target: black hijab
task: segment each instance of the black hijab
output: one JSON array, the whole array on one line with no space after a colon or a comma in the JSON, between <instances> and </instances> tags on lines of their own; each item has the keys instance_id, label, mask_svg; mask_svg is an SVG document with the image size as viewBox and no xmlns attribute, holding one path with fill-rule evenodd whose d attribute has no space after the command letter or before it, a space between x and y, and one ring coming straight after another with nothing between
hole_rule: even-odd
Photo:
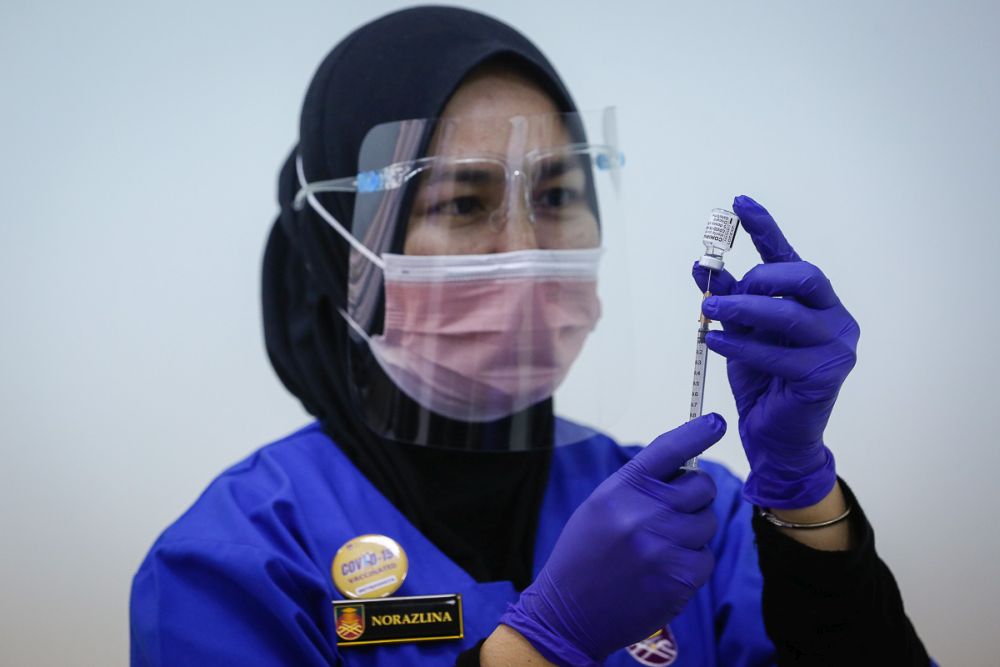
<instances>
[{"instance_id":1,"label":"black hijab","mask_svg":"<svg viewBox=\"0 0 1000 667\"><path fill-rule=\"evenodd\" d=\"M348 350L354 343L337 309L345 306L349 245L308 207L298 212L291 205L298 186L294 160L300 155L309 182L356 174L360 145L368 129L382 122L438 116L455 90L476 67L499 61L538 82L563 112L576 109L554 68L535 46L511 27L478 13L455 8L421 7L393 13L359 28L336 46L321 64L309 88L302 108L299 143L285 162L279 177L278 198L281 211L268 240L263 269L263 314L267 351L278 376L366 477L431 541L478 581L512 580L519 589L530 583L535 531L548 476L553 427L551 399L513 417L484 425L471 425L435 418L438 430L456 441L514 439L516 451L495 452L427 447L392 441L372 431L360 417L348 366ZM353 217L354 195L324 194L320 200L340 222L349 227ZM394 390L383 399L405 404L409 399Z\"/></svg>"}]
</instances>

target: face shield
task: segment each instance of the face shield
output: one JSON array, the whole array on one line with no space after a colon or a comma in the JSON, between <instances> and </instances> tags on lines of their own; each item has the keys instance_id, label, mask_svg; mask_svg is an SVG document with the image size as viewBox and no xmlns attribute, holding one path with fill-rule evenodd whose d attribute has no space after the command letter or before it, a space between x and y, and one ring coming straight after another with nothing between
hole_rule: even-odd
<instances>
[{"instance_id":1,"label":"face shield","mask_svg":"<svg viewBox=\"0 0 1000 667\"><path fill-rule=\"evenodd\" d=\"M628 295L608 293L627 284L624 236L617 213L623 156L617 144L613 109L598 112L506 117L453 117L396 121L371 128L361 145L358 175L310 183L300 164L296 207L311 206L351 244L347 304L342 314L352 329L348 363L354 405L369 429L381 436L415 444L478 449L479 442L453 442L456 433L480 433L483 429L439 429L437 423L489 426L531 411L532 407L554 397L557 414L605 428L623 408L630 372ZM328 212L321 201L328 192L356 192L350 232ZM490 446L501 449L532 447L512 436Z\"/></svg>"}]
</instances>

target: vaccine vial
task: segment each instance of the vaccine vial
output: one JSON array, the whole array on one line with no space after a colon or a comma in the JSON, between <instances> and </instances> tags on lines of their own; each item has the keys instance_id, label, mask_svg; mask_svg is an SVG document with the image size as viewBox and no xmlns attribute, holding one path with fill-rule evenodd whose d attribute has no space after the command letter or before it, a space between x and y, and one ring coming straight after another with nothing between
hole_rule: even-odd
<instances>
[{"instance_id":1,"label":"vaccine vial","mask_svg":"<svg viewBox=\"0 0 1000 667\"><path fill-rule=\"evenodd\" d=\"M699 262L700 266L714 270L722 270L724 266L723 255L730 250L740 223L739 217L733 212L723 209L716 208L711 211L703 238L703 243L705 247L705 253Z\"/></svg>"}]
</instances>

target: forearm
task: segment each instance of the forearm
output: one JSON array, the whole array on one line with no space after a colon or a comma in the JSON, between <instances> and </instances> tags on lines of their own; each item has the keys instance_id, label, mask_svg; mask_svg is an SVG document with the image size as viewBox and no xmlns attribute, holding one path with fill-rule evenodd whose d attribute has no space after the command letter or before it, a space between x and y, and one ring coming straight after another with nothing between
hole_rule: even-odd
<instances>
[{"instance_id":1,"label":"forearm","mask_svg":"<svg viewBox=\"0 0 1000 667\"><path fill-rule=\"evenodd\" d=\"M929 661L926 651L905 613L901 596L892 574L876 553L873 532L862 510L846 485L836 486L842 501L853 506L849 522L841 522L829 528L842 527L817 538L799 535L816 531L779 529L757 515L753 520L763 578L763 611L766 630L777 648L779 664L814 665L856 664L860 660L880 664L905 665L927 665ZM829 515L793 516L786 519L807 522L828 519ZM836 510L832 504L822 510Z\"/></svg>"},{"instance_id":2,"label":"forearm","mask_svg":"<svg viewBox=\"0 0 1000 667\"><path fill-rule=\"evenodd\" d=\"M541 667L553 667L553 665L540 655L522 635L510 627L500 624L485 641L459 656L455 667L512 667L516 666Z\"/></svg>"},{"instance_id":3,"label":"forearm","mask_svg":"<svg viewBox=\"0 0 1000 667\"><path fill-rule=\"evenodd\" d=\"M825 527L809 529L778 528L780 532L794 540L814 549L825 551L845 551L854 547L853 532L854 524L850 515L846 519ZM847 510L849 504L838 481L824 499L812 506L800 509L773 510L772 513L777 517L787 522L811 524L827 521L840 516Z\"/></svg>"}]
</instances>

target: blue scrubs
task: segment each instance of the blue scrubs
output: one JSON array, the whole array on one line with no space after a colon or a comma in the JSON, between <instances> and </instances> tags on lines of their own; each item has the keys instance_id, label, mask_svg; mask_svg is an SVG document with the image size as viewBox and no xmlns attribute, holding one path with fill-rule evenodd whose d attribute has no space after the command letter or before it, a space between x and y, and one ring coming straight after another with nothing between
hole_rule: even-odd
<instances>
[{"instance_id":1,"label":"blue scrubs","mask_svg":"<svg viewBox=\"0 0 1000 667\"><path fill-rule=\"evenodd\" d=\"M220 475L182 517L159 537L134 578L131 602L131 662L132 666L241 665L452 666L457 655L491 633L507 605L519 596L510 582L478 583L430 542L368 482L316 423L260 450ZM765 633L761 613L762 578L758 567L749 505L741 498L741 481L717 464L703 462L702 467L717 483L718 495L713 505L720 527L711 543L717 562L712 578L669 625L676 646L665 645L657 656L645 651L644 663L623 649L610 656L606 665L745 666L774 664L774 649ZM409 556L409 574L396 596L462 593L465 639L337 648L331 600L343 599L333 584L329 568L335 551L349 539L365 533L385 534L401 544ZM556 441L574 443L555 448L539 520L534 559L534 574L543 566L569 516L601 482L638 451L639 447L621 447L606 436L565 421L558 421ZM607 572L607 576L625 580L619 572ZM627 554L620 568L628 570Z\"/></svg>"}]
</instances>

